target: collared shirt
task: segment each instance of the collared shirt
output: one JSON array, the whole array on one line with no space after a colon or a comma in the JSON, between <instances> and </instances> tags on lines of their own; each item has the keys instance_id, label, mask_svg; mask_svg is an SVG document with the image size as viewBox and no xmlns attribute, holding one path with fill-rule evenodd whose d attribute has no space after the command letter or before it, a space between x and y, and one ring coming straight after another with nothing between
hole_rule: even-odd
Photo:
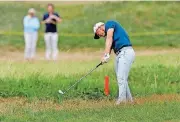
<instances>
[{"instance_id":1,"label":"collared shirt","mask_svg":"<svg viewBox=\"0 0 180 122\"><path fill-rule=\"evenodd\" d=\"M40 25L39 21L37 17L31 17L28 15L26 16L25 16L23 21L24 27L24 32L37 32L40 27Z\"/></svg>"},{"instance_id":2,"label":"collared shirt","mask_svg":"<svg viewBox=\"0 0 180 122\"><path fill-rule=\"evenodd\" d=\"M111 21L107 21L105 24L105 33L107 34L108 29L109 29L113 28L114 30L113 36L113 40L112 47L111 47L114 51L115 52L116 52L120 49L125 46L131 46L131 43L128 35L124 28L121 26L121 24L115 21L109 20Z\"/></svg>"},{"instance_id":3,"label":"collared shirt","mask_svg":"<svg viewBox=\"0 0 180 122\"><path fill-rule=\"evenodd\" d=\"M56 33L57 32L57 28L56 24L48 23L45 24L46 26L45 32L47 33L48 32ZM43 20L47 20L45 19L49 18L49 13L45 13L43 17ZM52 14L58 17L61 17L57 14L59 13L54 13ZM53 18L52 21L56 22L55 18L54 20Z\"/></svg>"}]
</instances>

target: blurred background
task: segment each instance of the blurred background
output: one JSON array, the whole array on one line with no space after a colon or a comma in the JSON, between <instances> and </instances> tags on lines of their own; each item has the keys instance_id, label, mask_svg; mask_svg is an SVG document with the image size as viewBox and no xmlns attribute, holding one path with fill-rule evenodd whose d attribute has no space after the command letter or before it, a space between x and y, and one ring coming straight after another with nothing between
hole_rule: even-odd
<instances>
[{"instance_id":1,"label":"blurred background","mask_svg":"<svg viewBox=\"0 0 180 122\"><path fill-rule=\"evenodd\" d=\"M99 21L105 22L110 19L119 21L129 34L132 42L135 47L147 47L151 46L156 47L180 47L180 15L179 2L158 2L152 1L154 2L54 2L55 6L55 11L58 12L63 19L62 23L58 24L59 38L59 47L61 51L65 51L69 50L76 49L92 48L98 50L104 46L104 40L97 41L92 38L93 34L92 28L94 24ZM23 19L27 12L29 8L35 8L38 16L39 20L42 20L43 15L46 11L47 5L48 2L0 2L0 10L1 14L0 25L0 46L1 50L15 51L16 50L23 50L24 48L23 23ZM38 39L38 50L44 50L44 41L43 36L44 30L44 26L42 23L39 32L40 35Z\"/></svg>"}]
</instances>

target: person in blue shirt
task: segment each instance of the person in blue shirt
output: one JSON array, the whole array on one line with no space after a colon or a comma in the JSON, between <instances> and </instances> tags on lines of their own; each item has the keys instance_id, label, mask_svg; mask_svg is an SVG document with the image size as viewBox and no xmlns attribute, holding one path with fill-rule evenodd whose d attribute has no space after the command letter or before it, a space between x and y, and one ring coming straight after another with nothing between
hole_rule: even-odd
<instances>
[{"instance_id":1,"label":"person in blue shirt","mask_svg":"<svg viewBox=\"0 0 180 122\"><path fill-rule=\"evenodd\" d=\"M119 91L119 95L116 104L124 103L128 101L133 102L132 96L130 90L128 83L128 77L131 66L134 61L135 57L135 53L133 49L128 35L124 28L122 27L120 23L116 21L110 20L105 23L101 22L96 23L93 28L94 34L94 39L99 39L100 37L104 37L106 41L105 44L105 49L104 54L101 60L101 61L103 64L108 62L109 58L110 58L111 50L114 50L115 55L116 53L115 67L116 75L118 83Z\"/></svg>"},{"instance_id":2,"label":"person in blue shirt","mask_svg":"<svg viewBox=\"0 0 180 122\"><path fill-rule=\"evenodd\" d=\"M60 23L62 20L58 13L54 12L54 5L52 4L48 4L48 8L47 6L48 13L46 13L44 14L42 23L46 24L45 25L45 33L44 38L46 46L46 52L45 56L47 60L50 60L52 58L54 60L56 60L58 55L58 38L57 27L57 23Z\"/></svg>"},{"instance_id":3,"label":"person in blue shirt","mask_svg":"<svg viewBox=\"0 0 180 122\"><path fill-rule=\"evenodd\" d=\"M25 53L24 55L25 59L30 60L32 60L34 58L36 50L36 45L38 37L38 30L40 27L40 23L38 19L35 15L36 12L34 8L31 8L30 10L29 8L28 15L24 17L23 23L24 27L24 31L25 45Z\"/></svg>"}]
</instances>

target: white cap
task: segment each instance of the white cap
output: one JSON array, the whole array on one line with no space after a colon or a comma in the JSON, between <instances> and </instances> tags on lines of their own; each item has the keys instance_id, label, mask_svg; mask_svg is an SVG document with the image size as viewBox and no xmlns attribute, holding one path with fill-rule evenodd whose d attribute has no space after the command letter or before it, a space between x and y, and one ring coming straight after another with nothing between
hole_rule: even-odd
<instances>
[{"instance_id":1,"label":"white cap","mask_svg":"<svg viewBox=\"0 0 180 122\"><path fill-rule=\"evenodd\" d=\"M94 33L96 33L97 29L101 26L105 24L103 22L99 22L95 24L93 28Z\"/></svg>"},{"instance_id":2,"label":"white cap","mask_svg":"<svg viewBox=\"0 0 180 122\"><path fill-rule=\"evenodd\" d=\"M28 13L34 13L35 15L36 12L34 8L30 8L28 11Z\"/></svg>"},{"instance_id":3,"label":"white cap","mask_svg":"<svg viewBox=\"0 0 180 122\"><path fill-rule=\"evenodd\" d=\"M97 29L101 26L105 24L103 22L99 22L95 24L93 28L94 33L95 35L94 34L94 39L99 39L99 37L96 33Z\"/></svg>"}]
</instances>

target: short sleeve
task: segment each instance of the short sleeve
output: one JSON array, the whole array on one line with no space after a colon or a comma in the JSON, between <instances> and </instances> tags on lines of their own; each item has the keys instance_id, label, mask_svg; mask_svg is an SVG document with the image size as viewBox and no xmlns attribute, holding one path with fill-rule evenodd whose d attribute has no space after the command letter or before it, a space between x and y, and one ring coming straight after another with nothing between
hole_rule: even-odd
<instances>
[{"instance_id":1,"label":"short sleeve","mask_svg":"<svg viewBox=\"0 0 180 122\"><path fill-rule=\"evenodd\" d=\"M46 20L46 14L44 14L43 17L43 21Z\"/></svg>"},{"instance_id":2,"label":"short sleeve","mask_svg":"<svg viewBox=\"0 0 180 122\"><path fill-rule=\"evenodd\" d=\"M54 14L58 17L59 17L61 16L57 13Z\"/></svg>"},{"instance_id":3,"label":"short sleeve","mask_svg":"<svg viewBox=\"0 0 180 122\"><path fill-rule=\"evenodd\" d=\"M106 24L106 28L107 30L113 28L115 28L115 23L112 21L108 21Z\"/></svg>"}]
</instances>

